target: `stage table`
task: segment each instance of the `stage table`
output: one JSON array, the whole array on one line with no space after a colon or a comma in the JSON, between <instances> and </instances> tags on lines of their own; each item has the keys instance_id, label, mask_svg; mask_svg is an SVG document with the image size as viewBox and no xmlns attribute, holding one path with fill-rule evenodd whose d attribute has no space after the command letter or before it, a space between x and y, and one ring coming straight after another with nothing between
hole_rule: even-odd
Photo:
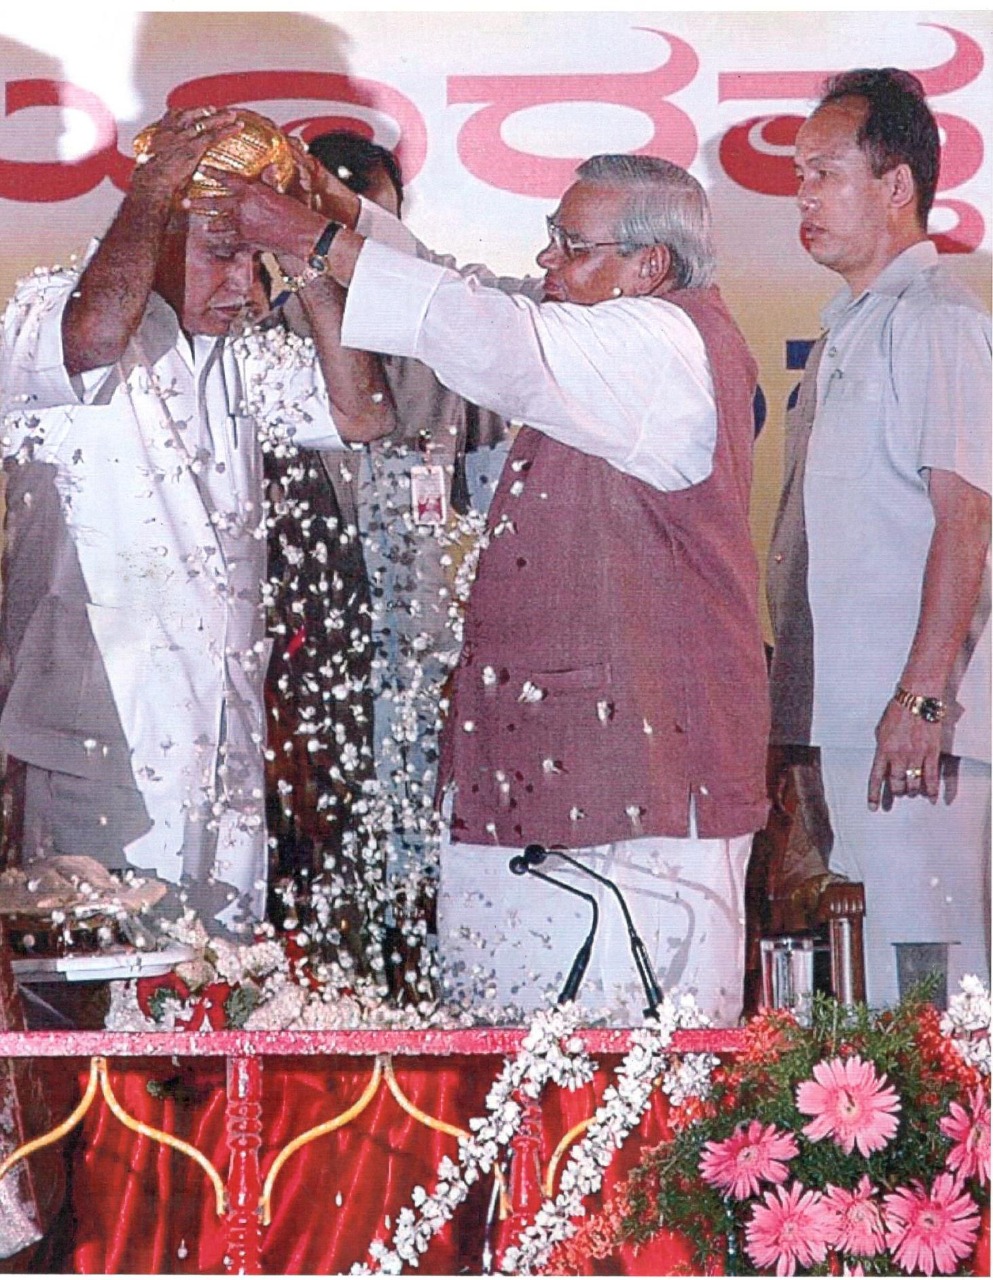
<instances>
[{"instance_id":1,"label":"stage table","mask_svg":"<svg viewBox=\"0 0 993 1280\"><path fill-rule=\"evenodd\" d=\"M506 1057L517 1052L526 1030L484 1027L474 1030L290 1032L0 1032L0 1058L32 1058L50 1097L61 1099L59 1140L69 1144L69 1192L72 1223L65 1268L84 1273L197 1273L342 1274L368 1258L368 1244L377 1237L389 1242L399 1209L409 1205L415 1186L431 1192L441 1156L457 1157L457 1138L472 1117L485 1114L485 1098ZM487 1250L499 1256L540 1204L541 1193L592 1115L630 1041L628 1031L588 1029L577 1032L599 1067L594 1082L573 1092L548 1087L515 1138L501 1215L494 1214L493 1175L483 1178L421 1259L421 1274L482 1273ZM606 1174L608 1188L635 1162L639 1148L666 1137L666 1099L658 1090L647 1113ZM672 1238L653 1243L651 1256L622 1255L623 1270L666 1275L687 1267L686 1243ZM671 1051L733 1054L741 1043L739 1031L678 1031Z\"/></svg>"}]
</instances>

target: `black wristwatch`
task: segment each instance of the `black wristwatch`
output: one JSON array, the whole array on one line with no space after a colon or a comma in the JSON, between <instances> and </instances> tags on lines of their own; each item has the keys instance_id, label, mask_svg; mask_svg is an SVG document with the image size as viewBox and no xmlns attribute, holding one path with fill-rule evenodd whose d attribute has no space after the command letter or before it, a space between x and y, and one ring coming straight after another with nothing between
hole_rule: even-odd
<instances>
[{"instance_id":1,"label":"black wristwatch","mask_svg":"<svg viewBox=\"0 0 993 1280\"><path fill-rule=\"evenodd\" d=\"M328 269L327 255L341 224L330 220L326 225L307 258L307 266L299 276L285 279L285 290L273 305L280 305L290 294L297 293L314 280L326 274Z\"/></svg>"},{"instance_id":2,"label":"black wristwatch","mask_svg":"<svg viewBox=\"0 0 993 1280\"><path fill-rule=\"evenodd\" d=\"M316 242L312 251L307 260L308 267L317 274L324 274L327 270L327 256L336 235L342 225L333 221L329 221Z\"/></svg>"},{"instance_id":3,"label":"black wristwatch","mask_svg":"<svg viewBox=\"0 0 993 1280\"><path fill-rule=\"evenodd\" d=\"M912 714L929 723L939 723L945 718L946 708L944 702L937 697L915 694L898 686L893 696L894 700Z\"/></svg>"}]
</instances>

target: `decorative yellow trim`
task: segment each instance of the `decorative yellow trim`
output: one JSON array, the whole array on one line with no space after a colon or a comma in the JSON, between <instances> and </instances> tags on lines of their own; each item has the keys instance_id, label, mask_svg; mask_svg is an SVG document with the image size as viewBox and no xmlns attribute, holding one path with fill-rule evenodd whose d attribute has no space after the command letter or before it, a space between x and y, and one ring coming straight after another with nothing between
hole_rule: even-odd
<instances>
[{"instance_id":1,"label":"decorative yellow trim","mask_svg":"<svg viewBox=\"0 0 993 1280\"><path fill-rule=\"evenodd\" d=\"M98 1056L91 1059L89 1080L83 1098L67 1119L47 1133L19 1147L0 1164L0 1180L19 1161L65 1136L83 1119L93 1102L99 1087L110 1110L123 1125L143 1136L179 1151L192 1159L202 1167L212 1182L215 1190L217 1212L219 1216L225 1212L226 1202L223 1181L219 1173L205 1156L190 1144L136 1120L123 1110L113 1093L109 1079L106 1059Z\"/></svg>"},{"instance_id":2,"label":"decorative yellow trim","mask_svg":"<svg viewBox=\"0 0 993 1280\"><path fill-rule=\"evenodd\" d=\"M592 1116L575 1125L561 1140L555 1150L548 1166L543 1189L546 1198L553 1198L554 1194L555 1178L558 1171L558 1166L568 1147L583 1133L588 1129L593 1120Z\"/></svg>"},{"instance_id":3,"label":"decorative yellow trim","mask_svg":"<svg viewBox=\"0 0 993 1280\"><path fill-rule=\"evenodd\" d=\"M79 1104L66 1120L45 1134L27 1142L16 1149L0 1163L0 1181L15 1164L41 1149L57 1141L68 1133L82 1120L96 1096L100 1075L100 1065L105 1060L98 1058L93 1058L90 1065L90 1075L86 1090Z\"/></svg>"},{"instance_id":4,"label":"decorative yellow trim","mask_svg":"<svg viewBox=\"0 0 993 1280\"><path fill-rule=\"evenodd\" d=\"M471 1133L467 1130L452 1125L433 1117L422 1111L405 1096L396 1080L391 1057L387 1056L384 1063L384 1070L386 1083L391 1093L403 1110L413 1118L430 1129L457 1138L471 1138Z\"/></svg>"},{"instance_id":5,"label":"decorative yellow trim","mask_svg":"<svg viewBox=\"0 0 993 1280\"><path fill-rule=\"evenodd\" d=\"M425 1113L409 1100L400 1088L395 1076L391 1056L386 1056L384 1062L384 1071L386 1083L391 1093L402 1109L413 1118L430 1129L453 1137L467 1139L472 1137L470 1131L449 1124ZM493 1172L500 1191L500 1218L505 1219L510 1214L510 1204L503 1172L499 1165L494 1165Z\"/></svg>"},{"instance_id":6,"label":"decorative yellow trim","mask_svg":"<svg viewBox=\"0 0 993 1280\"><path fill-rule=\"evenodd\" d=\"M303 1146L342 1127L360 1115L372 1101L379 1087L383 1074L383 1063L390 1060L384 1055L377 1055L372 1076L365 1090L356 1103L338 1116L301 1134L284 1147L277 1156L265 1180L259 1206L263 1226L269 1226L271 1219L271 1198L273 1186L280 1170L288 1158Z\"/></svg>"},{"instance_id":7,"label":"decorative yellow trim","mask_svg":"<svg viewBox=\"0 0 993 1280\"><path fill-rule=\"evenodd\" d=\"M214 1187L216 1212L219 1217L226 1213L227 1203L223 1179L209 1159L195 1147L184 1141L135 1119L123 1110L113 1093L107 1072L106 1059L99 1058L94 1060L98 1065L103 1096L112 1113L126 1127L142 1136L178 1151L193 1160L204 1170Z\"/></svg>"}]
</instances>

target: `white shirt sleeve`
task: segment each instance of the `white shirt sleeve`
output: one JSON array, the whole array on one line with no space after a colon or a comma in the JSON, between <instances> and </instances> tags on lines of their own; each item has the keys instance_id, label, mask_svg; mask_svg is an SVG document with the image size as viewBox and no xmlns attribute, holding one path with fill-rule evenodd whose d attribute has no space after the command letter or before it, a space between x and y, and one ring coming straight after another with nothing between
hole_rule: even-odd
<instances>
[{"instance_id":1,"label":"white shirt sleeve","mask_svg":"<svg viewBox=\"0 0 993 1280\"><path fill-rule=\"evenodd\" d=\"M400 252L419 257L423 247L417 239L400 220L377 204L360 196L360 211L355 230L366 239L391 246Z\"/></svg>"},{"instance_id":2,"label":"white shirt sleeve","mask_svg":"<svg viewBox=\"0 0 993 1280\"><path fill-rule=\"evenodd\" d=\"M379 206L360 197L362 207L355 230L367 239L393 248L400 252L455 271L464 278L473 278L482 283L509 293L521 293L539 302L543 291L543 281L536 277L511 277L498 275L483 264L464 264L460 266L452 256L438 254L428 248L393 215Z\"/></svg>"},{"instance_id":3,"label":"white shirt sleeve","mask_svg":"<svg viewBox=\"0 0 993 1280\"><path fill-rule=\"evenodd\" d=\"M62 336L62 320L65 308L81 274L97 249L99 241L92 240L78 268L39 270L22 282L7 307L0 337L0 396L3 414L34 410L92 404L117 366L111 364L71 376L66 372Z\"/></svg>"},{"instance_id":4,"label":"white shirt sleeve","mask_svg":"<svg viewBox=\"0 0 993 1280\"><path fill-rule=\"evenodd\" d=\"M590 306L555 303L539 304L522 294L509 294L437 264L405 256L389 246L368 241L360 253L346 304L342 335L343 345L421 359L452 390L508 419L525 422L558 441L594 455L664 491L687 488L710 475L716 441L716 411L712 379L702 337L685 312L660 298L617 299Z\"/></svg>"},{"instance_id":5,"label":"white shirt sleeve","mask_svg":"<svg viewBox=\"0 0 993 1280\"><path fill-rule=\"evenodd\" d=\"M3 413L21 412L91 403L114 366L101 367L73 377L66 372L62 338L62 317L77 278L57 275L53 274L21 287L9 304L3 322L3 333L0 342L0 385L3 389Z\"/></svg>"}]
</instances>

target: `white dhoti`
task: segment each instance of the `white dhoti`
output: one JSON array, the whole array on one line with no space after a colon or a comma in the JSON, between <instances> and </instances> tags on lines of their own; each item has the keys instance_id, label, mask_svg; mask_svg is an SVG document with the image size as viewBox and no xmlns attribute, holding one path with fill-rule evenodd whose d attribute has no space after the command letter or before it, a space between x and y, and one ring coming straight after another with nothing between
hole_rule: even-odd
<instances>
[{"instance_id":1,"label":"white dhoti","mask_svg":"<svg viewBox=\"0 0 993 1280\"><path fill-rule=\"evenodd\" d=\"M525 1014L555 1001L590 928L593 911L587 902L530 875L514 875L508 865L518 850L449 842L445 833L442 844L438 913L439 949L445 995L483 1015L511 1006ZM623 894L662 991L690 992L717 1025L734 1025L741 1013L745 950L744 886L752 835L730 839L644 838L570 852L571 856L614 882ZM647 999L634 962L623 912L611 890L551 854L538 869L595 897L600 915L590 963L576 1000L589 1015L617 1026L637 1026L643 1022Z\"/></svg>"}]
</instances>

